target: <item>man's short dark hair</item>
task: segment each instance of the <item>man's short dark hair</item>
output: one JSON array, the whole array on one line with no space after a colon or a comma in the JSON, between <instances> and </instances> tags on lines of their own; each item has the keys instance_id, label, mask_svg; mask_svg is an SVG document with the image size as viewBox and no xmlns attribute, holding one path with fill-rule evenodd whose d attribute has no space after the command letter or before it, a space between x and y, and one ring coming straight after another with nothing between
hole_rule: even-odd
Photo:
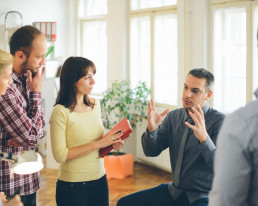
<instances>
[{"instance_id":1,"label":"man's short dark hair","mask_svg":"<svg viewBox=\"0 0 258 206\"><path fill-rule=\"evenodd\" d=\"M34 40L38 35L42 34L38 29L32 26L28 25L26 26L24 26L16 30L11 37L9 44L10 44L10 52L14 57L14 54L18 51L22 51L28 58L31 52L33 39Z\"/></svg>"},{"instance_id":2,"label":"man's short dark hair","mask_svg":"<svg viewBox=\"0 0 258 206\"><path fill-rule=\"evenodd\" d=\"M201 78L205 78L206 80L206 91L208 91L212 90L212 88L214 81L214 75L209 71L203 68L195 68L189 71L188 75L190 74L194 76L194 77Z\"/></svg>"}]
</instances>

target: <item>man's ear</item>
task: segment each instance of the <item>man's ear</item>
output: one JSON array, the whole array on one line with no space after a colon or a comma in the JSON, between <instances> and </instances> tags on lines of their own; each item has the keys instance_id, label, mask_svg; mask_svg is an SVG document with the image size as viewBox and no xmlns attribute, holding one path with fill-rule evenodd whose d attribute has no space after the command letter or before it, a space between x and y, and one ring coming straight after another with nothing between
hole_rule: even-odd
<instances>
[{"instance_id":1,"label":"man's ear","mask_svg":"<svg viewBox=\"0 0 258 206\"><path fill-rule=\"evenodd\" d=\"M205 99L208 100L212 97L213 91L209 90L206 95L207 95Z\"/></svg>"},{"instance_id":2,"label":"man's ear","mask_svg":"<svg viewBox=\"0 0 258 206\"><path fill-rule=\"evenodd\" d=\"M21 64L25 62L27 57L26 56L22 51L18 51L15 53L15 57L19 62Z\"/></svg>"}]
</instances>

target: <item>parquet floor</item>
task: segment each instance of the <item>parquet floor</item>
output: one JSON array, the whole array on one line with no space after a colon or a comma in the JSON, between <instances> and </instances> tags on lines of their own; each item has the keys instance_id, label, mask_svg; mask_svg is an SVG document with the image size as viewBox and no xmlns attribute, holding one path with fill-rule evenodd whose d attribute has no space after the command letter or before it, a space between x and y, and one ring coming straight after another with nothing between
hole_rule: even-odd
<instances>
[{"instance_id":1,"label":"parquet floor","mask_svg":"<svg viewBox=\"0 0 258 206\"><path fill-rule=\"evenodd\" d=\"M171 174L167 172L148 166L139 163L135 163L134 168L134 175L121 180L117 179L108 179L109 188L109 192L110 206L116 206L117 201L122 197L128 194L145 189L149 188L154 187L162 183L171 182ZM57 176L57 170L51 169L46 169L44 168L41 172L41 187L38 193L38 202L37 206L56 206L55 199L55 191Z\"/></svg>"}]
</instances>

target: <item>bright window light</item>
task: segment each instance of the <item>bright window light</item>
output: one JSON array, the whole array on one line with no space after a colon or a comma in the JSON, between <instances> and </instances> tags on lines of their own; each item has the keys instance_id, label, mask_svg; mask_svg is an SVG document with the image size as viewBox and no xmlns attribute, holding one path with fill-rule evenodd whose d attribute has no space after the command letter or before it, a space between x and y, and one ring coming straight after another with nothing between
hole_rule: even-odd
<instances>
[{"instance_id":1,"label":"bright window light","mask_svg":"<svg viewBox=\"0 0 258 206\"><path fill-rule=\"evenodd\" d=\"M79 18L93 16L107 14L107 0L79 0L79 4L78 9Z\"/></svg>"},{"instance_id":2,"label":"bright window light","mask_svg":"<svg viewBox=\"0 0 258 206\"><path fill-rule=\"evenodd\" d=\"M177 105L178 81L178 53L177 48L178 50L177 41L177 15L160 15L155 17L154 22L154 98L156 102L160 103L173 105Z\"/></svg>"},{"instance_id":3,"label":"bright window light","mask_svg":"<svg viewBox=\"0 0 258 206\"><path fill-rule=\"evenodd\" d=\"M215 10L214 19L214 39L213 64L215 78L214 93L214 107L222 112L229 113L235 110L241 106L244 106L246 102L246 52L247 48L246 41L246 12L245 8L238 7L236 8L229 8L219 9Z\"/></svg>"},{"instance_id":4,"label":"bright window light","mask_svg":"<svg viewBox=\"0 0 258 206\"><path fill-rule=\"evenodd\" d=\"M92 93L95 94L99 94L106 90L107 88L107 43L106 30L107 24L106 26L106 21L87 21L83 23L83 37L82 52L82 56L89 59L94 62L96 67L96 71L97 71L94 77L96 84L94 85Z\"/></svg>"},{"instance_id":5,"label":"bright window light","mask_svg":"<svg viewBox=\"0 0 258 206\"><path fill-rule=\"evenodd\" d=\"M253 48L254 54L253 59L254 63L253 72L253 91L258 88L258 55L257 51L258 47L257 37L258 25L258 6L255 7L254 20L254 27L255 29L253 31L253 40L254 38Z\"/></svg>"},{"instance_id":6,"label":"bright window light","mask_svg":"<svg viewBox=\"0 0 258 206\"><path fill-rule=\"evenodd\" d=\"M142 9L158 7L164 6L168 6L175 5L177 4L177 0L131 0L131 10L135 10Z\"/></svg>"},{"instance_id":7,"label":"bright window light","mask_svg":"<svg viewBox=\"0 0 258 206\"><path fill-rule=\"evenodd\" d=\"M150 33L150 17L146 16L144 17L139 17L133 18L131 19L130 38L130 75L131 85L133 88L137 85L139 81L144 82L146 82L148 87L150 88Z\"/></svg>"}]
</instances>

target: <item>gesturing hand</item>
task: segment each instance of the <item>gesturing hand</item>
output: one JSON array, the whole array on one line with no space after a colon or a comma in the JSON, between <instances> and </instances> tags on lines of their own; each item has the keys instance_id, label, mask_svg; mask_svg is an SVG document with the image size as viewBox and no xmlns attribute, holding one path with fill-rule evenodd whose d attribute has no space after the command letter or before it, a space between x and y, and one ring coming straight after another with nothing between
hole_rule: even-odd
<instances>
[{"instance_id":1,"label":"gesturing hand","mask_svg":"<svg viewBox=\"0 0 258 206\"><path fill-rule=\"evenodd\" d=\"M204 116L202 109L198 103L197 109L193 107L193 109L192 107L190 112L189 110L189 114L193 120L195 125L191 125L190 123L186 122L185 123L189 128L193 130L194 134L199 141L201 143L205 142L208 136L208 134L206 130L206 126Z\"/></svg>"},{"instance_id":2,"label":"gesturing hand","mask_svg":"<svg viewBox=\"0 0 258 206\"><path fill-rule=\"evenodd\" d=\"M116 134L111 134L107 136L106 137L99 140L99 147L102 148L106 147L110 145L115 145L115 148L118 149L124 144L124 141L120 138L123 134L123 132L120 132Z\"/></svg>"},{"instance_id":3,"label":"gesturing hand","mask_svg":"<svg viewBox=\"0 0 258 206\"><path fill-rule=\"evenodd\" d=\"M164 117L169 111L169 109L167 109L161 113L159 114L157 113L154 103L153 99L152 98L151 100L148 104L148 130L149 132L153 132L161 123Z\"/></svg>"},{"instance_id":4,"label":"gesturing hand","mask_svg":"<svg viewBox=\"0 0 258 206\"><path fill-rule=\"evenodd\" d=\"M124 143L123 139L122 142L119 142L112 145L114 150L118 150L122 148L124 144Z\"/></svg>"},{"instance_id":5,"label":"gesturing hand","mask_svg":"<svg viewBox=\"0 0 258 206\"><path fill-rule=\"evenodd\" d=\"M31 91L40 92L43 84L44 78L44 67L42 67L38 69L37 72L33 78L32 76L32 72L29 70L25 71L27 72L28 80L28 84Z\"/></svg>"}]
</instances>

